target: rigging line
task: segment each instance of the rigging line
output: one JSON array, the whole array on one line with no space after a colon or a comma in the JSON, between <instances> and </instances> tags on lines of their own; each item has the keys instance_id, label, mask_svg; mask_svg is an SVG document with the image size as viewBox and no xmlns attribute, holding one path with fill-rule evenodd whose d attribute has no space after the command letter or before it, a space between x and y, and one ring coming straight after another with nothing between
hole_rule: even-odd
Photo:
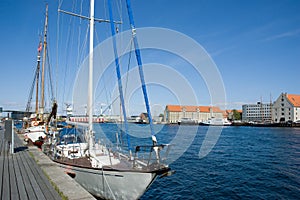
<instances>
[{"instance_id":1,"label":"rigging line","mask_svg":"<svg viewBox=\"0 0 300 200\"><path fill-rule=\"evenodd\" d=\"M100 96L102 93L103 95L103 90L107 91L105 93L106 98L106 102L109 102L109 99L107 94L108 92L107 88L107 84L103 84L104 88L102 88L102 89L98 95L97 95L95 99L97 100ZM114 71L113 71L111 76L107 76L110 77L108 80L105 80L105 76L103 76L103 80L104 78L103 82L105 83L110 82L113 78L114 76L113 75ZM102 58L99 60L104 60L102 59L103 57L103 56L101 52L101 50L99 47L99 53L98 55ZM98 33L96 31L96 40L99 41Z\"/></svg>"},{"instance_id":2,"label":"rigging line","mask_svg":"<svg viewBox=\"0 0 300 200\"><path fill-rule=\"evenodd\" d=\"M114 79L114 74L116 73L114 68L109 76L108 75L109 79L107 80L106 81L106 76L101 77L103 78L102 82L103 80L104 84L102 84L103 86L99 93L98 94L95 98L96 100L99 99L100 95L105 94L106 100L107 105L109 103L107 102L112 102L110 101L111 97L111 94L110 96L107 87L108 89L107 85L109 85L106 83L112 83L113 77ZM115 97L118 99L119 97L120 96ZM109 104L112 105L113 103ZM106 108L105 112L107 110ZM114 102L115 102L115 100L113 101Z\"/></svg>"},{"instance_id":3,"label":"rigging line","mask_svg":"<svg viewBox=\"0 0 300 200\"><path fill-rule=\"evenodd\" d=\"M87 25L85 37L83 41L82 46L80 48L80 52L78 56L77 68L78 67L80 66L80 62L81 64L83 59L84 61L84 55L85 57L84 51L86 48L88 39L89 27L88 25Z\"/></svg>"},{"instance_id":4,"label":"rigging line","mask_svg":"<svg viewBox=\"0 0 300 200\"><path fill-rule=\"evenodd\" d=\"M116 6L118 14L119 14L120 21L123 21L122 16L122 4L121 0L120 1L116 1L117 6Z\"/></svg>"},{"instance_id":5,"label":"rigging line","mask_svg":"<svg viewBox=\"0 0 300 200\"><path fill-rule=\"evenodd\" d=\"M69 23L67 35L67 40L65 48L66 58L66 64L65 62L66 67L64 68L65 70L64 76L63 91L63 101L65 101L66 85L67 77L68 77L67 75L70 70L69 69L69 55L70 55L67 50L70 49L71 49L72 45L73 44L69 44L71 43L71 38L73 42L73 28L71 28L72 23L74 23L74 21L72 17L71 17L69 21ZM72 10L74 10L74 4L73 2L73 6Z\"/></svg>"},{"instance_id":6,"label":"rigging line","mask_svg":"<svg viewBox=\"0 0 300 200\"><path fill-rule=\"evenodd\" d=\"M132 149L130 144L129 129L127 122L126 110L125 105L123 93L122 86L119 62L117 49L116 44L115 27L114 23L111 23L111 30L113 42L113 46L115 58L115 62L117 75L118 79L118 85L120 96L121 101L122 105L123 116L124 118L124 122L126 134L128 147L130 155L131 156ZM111 2L112 1L108 0L108 4L110 19L111 22L113 22L113 16L112 11Z\"/></svg>"},{"instance_id":7,"label":"rigging line","mask_svg":"<svg viewBox=\"0 0 300 200\"><path fill-rule=\"evenodd\" d=\"M102 84L103 86L99 93L98 94L95 98L96 100L99 99L99 98L101 94L105 94L106 100L107 105L108 103L111 98L111 96L111 95L109 95L108 94L107 83L111 83L114 77L115 71L114 69L113 69L110 76L108 76L109 78L107 81L106 78L105 80L106 76L101 77L103 78L102 82L103 80L104 84ZM118 99L119 97L120 96L115 97ZM111 105L114 103L109 104ZM115 101L116 100L112 101L115 102ZM100 56L102 56L101 54ZM105 89L105 93L104 91ZM109 97L107 96L110 96L110 97Z\"/></svg>"},{"instance_id":8,"label":"rigging line","mask_svg":"<svg viewBox=\"0 0 300 200\"><path fill-rule=\"evenodd\" d=\"M49 81L50 81L49 85L50 83L50 87L49 90L50 88L51 99L53 102L54 98L55 100L53 87L52 74L52 70L50 62L50 53L49 49L51 49L50 46L51 41L50 43L51 38L48 33L47 41L48 40L46 48L46 58L48 65ZM52 32L49 29L48 27L48 32Z\"/></svg>"},{"instance_id":9,"label":"rigging line","mask_svg":"<svg viewBox=\"0 0 300 200\"><path fill-rule=\"evenodd\" d=\"M103 179L107 185L109 189L109 190L111 193L114 200L116 200L116 198L113 192L112 191L111 187L110 187L108 182L105 177L104 171L103 170L103 166L102 169L102 173ZM108 156L110 156L109 153ZM104 184L103 185L104 187Z\"/></svg>"},{"instance_id":10,"label":"rigging line","mask_svg":"<svg viewBox=\"0 0 300 200\"><path fill-rule=\"evenodd\" d=\"M119 96L118 96L110 103L112 104L110 104L104 109L103 113L107 111L110 107L111 106L118 100Z\"/></svg>"},{"instance_id":11,"label":"rigging line","mask_svg":"<svg viewBox=\"0 0 300 200\"><path fill-rule=\"evenodd\" d=\"M78 34L78 43L77 41L78 45L77 58L77 65L79 65L80 61L80 55L79 57L80 53L80 42L81 34L82 22L82 18L79 18ZM82 15L83 0L82 0L80 6L80 15Z\"/></svg>"},{"instance_id":12,"label":"rigging line","mask_svg":"<svg viewBox=\"0 0 300 200\"><path fill-rule=\"evenodd\" d=\"M120 54L123 56L119 57L120 62L118 63L123 63L123 59L125 59L124 52L127 52L127 49L130 49L129 54L129 58L127 70L126 72L130 71L129 70L131 62L131 57L130 59L131 55L132 51L130 51L134 48L132 48L133 40L131 37L130 41L127 46L124 50L125 51ZM125 85L124 95L126 98L126 95L127 91L126 93L128 82L128 78L129 74L127 73L126 74L126 79L125 83L126 87ZM123 36L119 34L120 38L119 36L118 38L122 39L121 36ZM112 77L111 75L110 77ZM122 45L122 42L121 43Z\"/></svg>"},{"instance_id":13,"label":"rigging line","mask_svg":"<svg viewBox=\"0 0 300 200\"><path fill-rule=\"evenodd\" d=\"M60 13L58 12L56 28L57 29L56 40L56 65L55 69L56 81L56 92L55 96L58 97L58 70L59 62L58 64L59 56L58 51L59 47L58 49L59 43L59 35L60 31L59 26L60 17ZM59 10L61 7L62 0L59 0L58 7Z\"/></svg>"},{"instance_id":14,"label":"rigging line","mask_svg":"<svg viewBox=\"0 0 300 200\"><path fill-rule=\"evenodd\" d=\"M95 35L96 43L95 41L96 44L100 43L100 39L99 38L98 33L95 28Z\"/></svg>"},{"instance_id":15,"label":"rigging line","mask_svg":"<svg viewBox=\"0 0 300 200\"><path fill-rule=\"evenodd\" d=\"M132 13L131 4L130 0L126 0L127 9L129 17L130 25L131 25L132 35L134 43L135 49L136 58L139 68L140 79L142 86L142 90L144 95L144 99L148 116L152 138L153 145L156 145L157 141L156 136L155 138L155 133L153 125L152 117L150 108L149 101L147 93L147 90L144 78L143 67L140 51L136 34L136 29L134 23L133 15Z\"/></svg>"},{"instance_id":16,"label":"rigging line","mask_svg":"<svg viewBox=\"0 0 300 200\"><path fill-rule=\"evenodd\" d=\"M72 33L70 39L71 43L70 41L70 49L74 49L75 51L76 47L75 49L76 43L76 33L75 28L71 28L72 31L70 32ZM75 0L73 4L72 11L72 12L76 12L77 8L77 1ZM69 64L67 70L68 70L69 78L71 78L70 74L71 74L73 70L72 69L72 62L70 66ZM72 91L71 89L68 89L66 93L67 94L66 97L68 99L70 98ZM72 27L74 27L76 22L77 22L74 18L72 25ZM70 81L69 84L73 82L71 81ZM71 88L71 86L68 87Z\"/></svg>"},{"instance_id":17,"label":"rigging line","mask_svg":"<svg viewBox=\"0 0 300 200\"><path fill-rule=\"evenodd\" d=\"M26 108L26 112L29 112L31 108L31 104L33 93L34 88L37 77L38 72L38 68L36 66L36 68L33 81L31 87L28 99Z\"/></svg>"},{"instance_id":18,"label":"rigging line","mask_svg":"<svg viewBox=\"0 0 300 200\"><path fill-rule=\"evenodd\" d=\"M132 48L133 40L131 39L130 45L130 49L129 54L128 63L126 77L125 88L124 92L125 96L126 96L128 84L129 73L128 72L130 67L131 61Z\"/></svg>"},{"instance_id":19,"label":"rigging line","mask_svg":"<svg viewBox=\"0 0 300 200\"><path fill-rule=\"evenodd\" d=\"M63 2L63 0L59 0L58 6L60 9Z\"/></svg>"},{"instance_id":20,"label":"rigging line","mask_svg":"<svg viewBox=\"0 0 300 200\"><path fill-rule=\"evenodd\" d=\"M107 9L108 11L107 7L107 3L106 5L105 1L103 1L103 7L104 9L103 10L105 19L108 19L108 16ZM106 36L106 38L109 37L109 31L103 31ZM108 26L104 26L106 30L106 28ZM109 26L109 23L108 24Z\"/></svg>"},{"instance_id":21,"label":"rigging line","mask_svg":"<svg viewBox=\"0 0 300 200\"><path fill-rule=\"evenodd\" d=\"M53 84L52 84L53 82L52 81L51 68L49 56L49 53L47 53L46 55L47 57L48 69L48 73L50 84L49 82L50 88L51 99L52 101L55 100L53 89ZM47 52L49 52L48 49Z\"/></svg>"},{"instance_id":22,"label":"rigging line","mask_svg":"<svg viewBox=\"0 0 300 200\"><path fill-rule=\"evenodd\" d=\"M97 95L95 99L98 99L99 97L103 92L103 90L105 90L106 102L112 102L108 99L111 99L111 95L108 95L108 93L109 93L107 88L107 84L103 84L103 87L99 94ZM103 76L103 82L106 83L111 82L114 76L112 75L116 73L115 69L113 69L113 72L112 70L111 75L107 76ZM126 52L129 47L132 51L133 48L132 47L132 38L131 41L127 44L129 45L125 48L124 52ZM128 78L127 78L125 91L124 94L124 96L126 96L126 92L128 80ZM120 59L120 63L124 62L121 60L125 58L124 56L123 56ZM129 62L127 72L128 72L129 70L130 64L130 60ZM107 77L109 77L109 79L107 80L104 79ZM130 51L130 57L132 52ZM129 74L127 73L127 77L128 77ZM119 96L118 94L117 99ZM114 103L109 104L111 105ZM102 54L99 55L102 56ZM112 101L115 102L115 100ZM124 54L123 52L122 56L123 54Z\"/></svg>"}]
</instances>

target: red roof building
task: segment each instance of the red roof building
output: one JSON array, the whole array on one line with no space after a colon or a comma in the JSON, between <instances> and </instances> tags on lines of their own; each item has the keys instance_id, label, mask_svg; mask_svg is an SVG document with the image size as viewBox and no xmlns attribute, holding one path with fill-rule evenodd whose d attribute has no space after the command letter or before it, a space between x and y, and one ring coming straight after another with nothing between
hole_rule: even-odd
<instances>
[{"instance_id":1,"label":"red roof building","mask_svg":"<svg viewBox=\"0 0 300 200\"><path fill-rule=\"evenodd\" d=\"M202 106L176 105L167 105L164 112L165 120L168 123L178 123L178 121L184 118L186 119L190 119L199 122L197 123L202 122L214 117L215 118L223 118L223 112L219 107L209 106Z\"/></svg>"}]
</instances>

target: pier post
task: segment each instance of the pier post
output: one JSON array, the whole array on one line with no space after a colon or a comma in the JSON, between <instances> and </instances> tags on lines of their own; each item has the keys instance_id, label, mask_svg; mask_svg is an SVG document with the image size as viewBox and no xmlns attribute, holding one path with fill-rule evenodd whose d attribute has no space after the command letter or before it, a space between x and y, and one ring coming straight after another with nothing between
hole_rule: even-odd
<instances>
[{"instance_id":1,"label":"pier post","mask_svg":"<svg viewBox=\"0 0 300 200\"><path fill-rule=\"evenodd\" d=\"M14 152L14 135L13 124L13 120L6 120L5 123L5 130L4 135L5 141L6 141L8 146L7 147L7 153L13 154Z\"/></svg>"}]
</instances>

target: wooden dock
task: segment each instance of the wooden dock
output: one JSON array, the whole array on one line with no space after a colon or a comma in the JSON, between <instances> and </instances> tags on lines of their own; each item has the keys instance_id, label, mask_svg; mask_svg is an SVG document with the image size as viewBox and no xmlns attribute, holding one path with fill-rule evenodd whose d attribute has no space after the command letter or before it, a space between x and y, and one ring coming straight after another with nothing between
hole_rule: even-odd
<instances>
[{"instance_id":1,"label":"wooden dock","mask_svg":"<svg viewBox=\"0 0 300 200\"><path fill-rule=\"evenodd\" d=\"M14 133L14 153L10 154L10 146L7 140L4 136L4 123L0 124L1 128L0 133L0 199L7 200L11 199L16 200L20 199L21 200L42 200L71 199L75 200L80 199L91 200L95 198L85 190L45 155L40 150L35 147L28 147L23 143L22 136Z\"/></svg>"},{"instance_id":2,"label":"wooden dock","mask_svg":"<svg viewBox=\"0 0 300 200\"><path fill-rule=\"evenodd\" d=\"M2 130L0 130L0 178L1 176L0 185L0 195L1 199L11 199L15 200L22 199L34 200L35 199L39 200L46 199L62 199L61 197L51 184L47 177L35 161L29 154L28 147L24 146L22 141L18 137L14 137L14 143L15 147L14 150L14 154L10 154L10 145L4 137L4 127L2 126Z\"/></svg>"}]
</instances>

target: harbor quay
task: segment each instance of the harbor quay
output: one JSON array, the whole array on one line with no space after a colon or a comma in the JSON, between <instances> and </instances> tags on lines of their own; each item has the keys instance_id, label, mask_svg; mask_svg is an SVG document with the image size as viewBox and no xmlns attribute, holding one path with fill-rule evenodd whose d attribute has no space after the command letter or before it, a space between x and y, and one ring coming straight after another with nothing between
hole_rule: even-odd
<instances>
[{"instance_id":1,"label":"harbor quay","mask_svg":"<svg viewBox=\"0 0 300 200\"><path fill-rule=\"evenodd\" d=\"M78 200L80 199L89 200L96 199L84 189L68 175L54 162L50 160L47 156L43 154L41 150L34 146L26 146L23 141L23 135L12 132L11 127L5 123L0 123L0 178L1 176L0 185L0 199L11 199L15 200L22 199L26 199L30 200L37 199L39 200L44 199L49 199L53 200L60 199Z\"/></svg>"}]
</instances>

